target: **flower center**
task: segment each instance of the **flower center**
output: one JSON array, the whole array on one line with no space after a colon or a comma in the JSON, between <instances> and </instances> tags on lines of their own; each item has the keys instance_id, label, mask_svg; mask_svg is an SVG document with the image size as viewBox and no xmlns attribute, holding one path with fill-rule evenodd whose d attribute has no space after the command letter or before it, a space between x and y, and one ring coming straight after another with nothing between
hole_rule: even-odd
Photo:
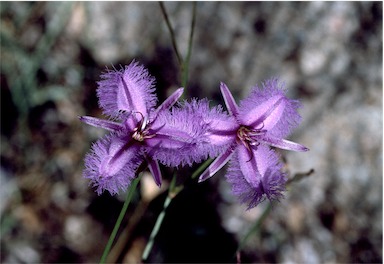
<instances>
[{"instance_id":1,"label":"flower center","mask_svg":"<svg viewBox=\"0 0 384 264\"><path fill-rule=\"evenodd\" d=\"M249 159L248 161L252 160L253 156L251 147L252 148L253 146L256 150L260 143L258 140L258 136L263 135L268 131L262 129L265 127L264 126L264 122L260 128L255 129L244 126L242 126L238 129L237 133L237 137L238 141L244 145L247 150L249 155Z\"/></svg>"},{"instance_id":2,"label":"flower center","mask_svg":"<svg viewBox=\"0 0 384 264\"><path fill-rule=\"evenodd\" d=\"M245 142L250 142L251 140L249 133L251 130L248 128L244 126L242 126L238 129L237 133L237 137L240 141Z\"/></svg>"},{"instance_id":3,"label":"flower center","mask_svg":"<svg viewBox=\"0 0 384 264\"><path fill-rule=\"evenodd\" d=\"M266 130L263 130L264 124L262 124L261 128L255 129L250 128L245 126L242 126L238 129L237 134L237 138L248 148L250 147L248 146L259 145L259 143L257 140L257 136L262 135L266 133Z\"/></svg>"},{"instance_id":4,"label":"flower center","mask_svg":"<svg viewBox=\"0 0 384 264\"><path fill-rule=\"evenodd\" d=\"M140 121L138 123L137 127L134 128L132 136L133 139L139 142L143 142L145 139L152 138L156 135L154 134L150 134L148 126L149 123L147 118L143 116L140 112L138 112L141 116L142 117Z\"/></svg>"},{"instance_id":5,"label":"flower center","mask_svg":"<svg viewBox=\"0 0 384 264\"><path fill-rule=\"evenodd\" d=\"M146 135L145 131L139 131L138 128L136 128L132 136L132 138L136 140L137 141L141 142L144 141L145 137L146 139Z\"/></svg>"}]
</instances>

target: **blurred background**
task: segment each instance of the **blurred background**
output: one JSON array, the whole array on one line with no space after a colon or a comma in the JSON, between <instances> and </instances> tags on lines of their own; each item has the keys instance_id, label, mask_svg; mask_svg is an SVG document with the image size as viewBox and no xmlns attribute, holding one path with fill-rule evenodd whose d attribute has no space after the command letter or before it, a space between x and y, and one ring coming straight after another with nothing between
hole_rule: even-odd
<instances>
[{"instance_id":1,"label":"blurred background","mask_svg":"<svg viewBox=\"0 0 384 264\"><path fill-rule=\"evenodd\" d=\"M194 169L184 168L178 172L185 186L169 207L147 262L220 262L351 263L382 263L382 163L383 157L382 2L197 2L196 24L186 97L209 98L213 104L223 103L219 88L221 81L226 83L238 101L247 96L252 87L271 77L278 77L285 83L289 97L301 100L303 122L289 139L309 147L310 153L280 152L290 176L314 169L314 173L289 186L284 199L273 207L259 228L247 241L237 259L233 256L239 243L258 220L268 204L264 203L249 211L238 203L224 179L225 169L201 185L188 179ZM84 157L93 142L103 135L104 131L79 123L78 115L89 115L103 118L97 102L96 83L104 69L128 65L134 58L144 65L157 80L157 91L160 102L180 85L180 72L168 32L158 2L1 2L1 166L0 171L1 263L98 262L120 211L126 194L111 197L108 193L98 196L82 175ZM172 171L162 167L165 182L161 191L154 188L150 175L144 174L120 230L109 261L138 263L158 215L162 209ZM189 2L166 2L165 6L174 29L181 55L186 55L193 5Z\"/></svg>"}]
</instances>

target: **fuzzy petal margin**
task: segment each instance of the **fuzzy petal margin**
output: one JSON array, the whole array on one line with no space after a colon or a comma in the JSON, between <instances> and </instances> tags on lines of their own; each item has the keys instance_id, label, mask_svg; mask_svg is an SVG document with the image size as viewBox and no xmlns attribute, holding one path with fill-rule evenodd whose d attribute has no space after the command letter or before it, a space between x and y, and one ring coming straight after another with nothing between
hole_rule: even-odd
<instances>
[{"instance_id":1,"label":"fuzzy petal margin","mask_svg":"<svg viewBox=\"0 0 384 264\"><path fill-rule=\"evenodd\" d=\"M220 154L229 147L233 145L236 140L236 134L239 126L234 117L227 114L221 106L210 107L209 100L205 99L200 100L193 100L189 103L185 102L180 107L189 114L195 116L196 120L200 120L200 125L203 131L203 133L200 138L200 151L204 151L204 149L208 152L210 157L215 157Z\"/></svg>"},{"instance_id":2,"label":"fuzzy petal margin","mask_svg":"<svg viewBox=\"0 0 384 264\"><path fill-rule=\"evenodd\" d=\"M278 163L278 155L274 152L265 146L260 145L257 149L252 150L253 160L246 160L249 155L244 153L244 149L237 149L232 157L226 176L226 180L232 185L232 193L238 198L240 202L246 204L248 210L256 206L267 198L270 200L277 200L283 197L283 192L285 189L286 175L280 171L282 166Z\"/></svg>"},{"instance_id":3,"label":"fuzzy petal margin","mask_svg":"<svg viewBox=\"0 0 384 264\"><path fill-rule=\"evenodd\" d=\"M141 163L142 159L139 154L140 150L138 145L132 145L127 148L125 140L121 139L116 133L105 136L93 144L90 152L85 156L85 168L83 172L83 177L90 179L93 186L97 188L96 192L100 195L105 190L109 191L113 195L121 191L125 191L135 177L136 170Z\"/></svg>"},{"instance_id":4,"label":"fuzzy petal margin","mask_svg":"<svg viewBox=\"0 0 384 264\"><path fill-rule=\"evenodd\" d=\"M257 86L253 88L249 96L240 102L239 113L239 120L245 125L250 126L256 129L262 129L267 130L269 135L278 138L282 138L288 135L301 121L301 117L297 111L301 105L298 101L287 98L282 84L276 79L270 79L263 83L262 88Z\"/></svg>"},{"instance_id":5,"label":"fuzzy petal margin","mask_svg":"<svg viewBox=\"0 0 384 264\"><path fill-rule=\"evenodd\" d=\"M145 141L152 147L156 146L156 150L153 151L153 157L158 160L163 164L168 166L191 165L195 162L200 162L209 158L213 158L219 155L235 141L235 134L232 133L220 135L212 134L212 124L226 123L236 128L236 124L233 126L231 122L225 121L229 118L219 107L209 108L209 100L193 100L190 102L184 102L173 108L169 111L164 111L160 113L151 127L156 132L156 136ZM211 143L216 136L215 143ZM216 138L221 137L221 140Z\"/></svg>"},{"instance_id":6,"label":"fuzzy petal margin","mask_svg":"<svg viewBox=\"0 0 384 264\"><path fill-rule=\"evenodd\" d=\"M154 79L144 67L133 61L132 63L125 67L125 69L119 71L115 70L109 70L101 76L103 80L98 82L98 88L97 93L99 100L99 106L103 109L103 113L114 118L118 117L123 112L138 112L145 116L146 116L153 110L156 105L157 101L154 84Z\"/></svg>"}]
</instances>

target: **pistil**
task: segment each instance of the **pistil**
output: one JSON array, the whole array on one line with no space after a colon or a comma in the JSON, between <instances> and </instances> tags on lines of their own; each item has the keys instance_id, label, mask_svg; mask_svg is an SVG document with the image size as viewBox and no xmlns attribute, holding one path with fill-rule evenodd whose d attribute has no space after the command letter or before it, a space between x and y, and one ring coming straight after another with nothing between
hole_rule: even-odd
<instances>
[{"instance_id":1,"label":"pistil","mask_svg":"<svg viewBox=\"0 0 384 264\"><path fill-rule=\"evenodd\" d=\"M248 151L250 157L249 162L253 157L251 147L255 146L256 150L260 143L257 139L257 136L262 135L266 133L266 130L263 130L264 125L264 123L260 129L252 129L248 127L244 126L240 126L240 127L237 132L237 139L245 146Z\"/></svg>"}]
</instances>

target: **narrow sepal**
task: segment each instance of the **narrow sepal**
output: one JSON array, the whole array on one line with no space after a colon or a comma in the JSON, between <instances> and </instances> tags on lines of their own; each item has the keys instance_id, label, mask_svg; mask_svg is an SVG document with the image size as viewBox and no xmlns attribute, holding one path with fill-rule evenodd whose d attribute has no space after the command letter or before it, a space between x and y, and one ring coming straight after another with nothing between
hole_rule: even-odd
<instances>
[{"instance_id":1,"label":"narrow sepal","mask_svg":"<svg viewBox=\"0 0 384 264\"><path fill-rule=\"evenodd\" d=\"M88 116L79 116L79 120L87 124L92 126L102 128L111 131L118 131L124 128L122 124L111 121Z\"/></svg>"},{"instance_id":2,"label":"narrow sepal","mask_svg":"<svg viewBox=\"0 0 384 264\"><path fill-rule=\"evenodd\" d=\"M237 117L238 115L238 108L237 104L227 86L223 83L222 82L220 87L223 98L227 107L228 112L233 116Z\"/></svg>"},{"instance_id":3,"label":"narrow sepal","mask_svg":"<svg viewBox=\"0 0 384 264\"><path fill-rule=\"evenodd\" d=\"M259 138L258 141L278 148L287 150L300 152L304 152L309 150L308 148L300 144L288 140L272 137L264 136Z\"/></svg>"},{"instance_id":4,"label":"narrow sepal","mask_svg":"<svg viewBox=\"0 0 384 264\"><path fill-rule=\"evenodd\" d=\"M159 112L170 109L177 101L181 96L183 94L184 88L179 88L173 93L155 110L153 114L153 115L155 119Z\"/></svg>"},{"instance_id":5,"label":"narrow sepal","mask_svg":"<svg viewBox=\"0 0 384 264\"><path fill-rule=\"evenodd\" d=\"M162 182L162 178L160 168L158 162L153 160L152 158L147 157L148 166L151 173L154 179L154 180L158 187L161 187Z\"/></svg>"},{"instance_id":6,"label":"narrow sepal","mask_svg":"<svg viewBox=\"0 0 384 264\"><path fill-rule=\"evenodd\" d=\"M233 148L228 148L225 152L218 156L211 164L199 177L199 178L198 182L202 182L208 179L218 172L221 168L225 166L225 165L230 159L233 153Z\"/></svg>"}]
</instances>

